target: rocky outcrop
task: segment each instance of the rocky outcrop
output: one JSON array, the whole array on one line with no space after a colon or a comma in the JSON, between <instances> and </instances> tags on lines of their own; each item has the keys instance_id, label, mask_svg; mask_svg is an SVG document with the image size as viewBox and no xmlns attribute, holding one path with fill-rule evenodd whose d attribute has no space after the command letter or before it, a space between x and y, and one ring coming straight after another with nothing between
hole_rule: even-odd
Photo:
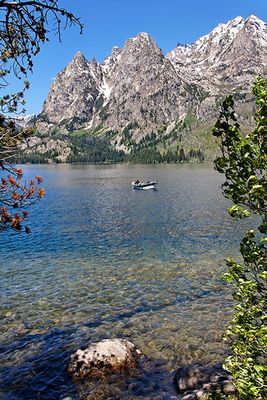
<instances>
[{"instance_id":1,"label":"rocky outcrop","mask_svg":"<svg viewBox=\"0 0 267 400\"><path fill-rule=\"evenodd\" d=\"M100 67L95 60L87 61L82 53L78 52L74 57L66 68L62 72L58 74L50 89L48 96L44 104L43 109L38 119L38 128L41 130L46 130L51 127L58 126L64 127L71 131L76 129L91 120L98 107L97 103L100 93L100 84L102 77L102 72Z\"/></svg>"},{"instance_id":2,"label":"rocky outcrop","mask_svg":"<svg viewBox=\"0 0 267 400\"><path fill-rule=\"evenodd\" d=\"M174 377L174 382L176 386L178 393L182 395L181 400L204 400L207 398L207 394L214 393L220 393L233 396L236 395L236 390L231 375L225 371L220 365L208 366L202 366L197 364L195 365L189 365L178 369Z\"/></svg>"},{"instance_id":3,"label":"rocky outcrop","mask_svg":"<svg viewBox=\"0 0 267 400\"><path fill-rule=\"evenodd\" d=\"M71 357L68 370L73 379L78 379L86 377L100 377L125 370L130 370L138 367L145 359L144 355L129 341L121 339L107 339L100 342L91 344L86 350L77 350Z\"/></svg>"},{"instance_id":4,"label":"rocky outcrop","mask_svg":"<svg viewBox=\"0 0 267 400\"><path fill-rule=\"evenodd\" d=\"M136 37L127 40L124 48L117 53L110 69L110 59L105 60L103 66L105 79L110 88L110 94L105 105L105 115L101 110L98 115L98 118L93 121L95 125L102 123L105 127L119 132L130 123L134 126L133 131L134 137L143 136L144 132L148 133L156 130L161 126L182 117L186 111L189 99L188 93L184 90L184 85L181 79L177 74L172 64L164 56L161 50L150 36L145 33L141 33Z\"/></svg>"}]
</instances>

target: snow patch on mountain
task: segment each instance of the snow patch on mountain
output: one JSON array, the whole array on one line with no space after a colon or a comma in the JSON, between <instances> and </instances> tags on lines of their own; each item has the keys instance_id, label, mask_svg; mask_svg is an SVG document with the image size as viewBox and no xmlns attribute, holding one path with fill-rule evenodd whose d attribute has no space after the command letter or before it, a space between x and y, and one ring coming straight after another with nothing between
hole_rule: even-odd
<instances>
[{"instance_id":1,"label":"snow patch on mountain","mask_svg":"<svg viewBox=\"0 0 267 400\"><path fill-rule=\"evenodd\" d=\"M114 46L110 55L100 64L93 60L87 61L82 53L78 52L64 70L58 74L52 85L40 116L38 117L42 124L42 129L58 126L62 129L73 130L80 128L99 128L120 133L130 125L132 138L138 141L148 133L157 132L163 126L170 126L171 122L178 121L189 112L195 115L197 119L204 121L211 120L215 114L215 103L225 95L231 92L237 92L241 97L250 91L255 75L267 73L267 24L253 15L247 18L239 16L229 22L220 24L209 33L190 45L179 45L165 56L149 34L142 32L126 41L123 48Z\"/></svg>"}]
</instances>

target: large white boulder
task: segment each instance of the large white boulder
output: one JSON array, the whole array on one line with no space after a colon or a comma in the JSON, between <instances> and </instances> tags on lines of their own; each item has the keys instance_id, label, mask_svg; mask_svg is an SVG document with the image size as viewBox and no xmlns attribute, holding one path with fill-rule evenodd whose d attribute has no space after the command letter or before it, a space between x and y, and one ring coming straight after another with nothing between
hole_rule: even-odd
<instances>
[{"instance_id":1,"label":"large white boulder","mask_svg":"<svg viewBox=\"0 0 267 400\"><path fill-rule=\"evenodd\" d=\"M100 377L117 372L130 369L137 368L140 362L144 361L145 358L141 351L137 349L133 343L123 339L107 339L97 343L92 343L86 350L77 350L71 357L68 369L68 371L74 379L79 379L88 376Z\"/></svg>"}]
</instances>

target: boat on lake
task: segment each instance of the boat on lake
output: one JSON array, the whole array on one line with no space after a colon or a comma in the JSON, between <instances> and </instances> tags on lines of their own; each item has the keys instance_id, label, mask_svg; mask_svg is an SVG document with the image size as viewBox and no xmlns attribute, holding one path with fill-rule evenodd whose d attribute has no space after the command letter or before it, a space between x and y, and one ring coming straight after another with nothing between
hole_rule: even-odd
<instances>
[{"instance_id":1,"label":"boat on lake","mask_svg":"<svg viewBox=\"0 0 267 400\"><path fill-rule=\"evenodd\" d=\"M141 182L137 179L136 181L132 182L132 188L138 190L142 190L155 189L158 184L158 182L157 181L153 181Z\"/></svg>"}]
</instances>

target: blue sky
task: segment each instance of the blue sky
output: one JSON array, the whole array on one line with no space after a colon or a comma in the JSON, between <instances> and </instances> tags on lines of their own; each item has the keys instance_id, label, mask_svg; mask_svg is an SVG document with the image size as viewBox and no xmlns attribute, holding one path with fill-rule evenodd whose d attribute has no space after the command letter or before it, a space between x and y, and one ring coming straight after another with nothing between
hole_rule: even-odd
<instances>
[{"instance_id":1,"label":"blue sky","mask_svg":"<svg viewBox=\"0 0 267 400\"><path fill-rule=\"evenodd\" d=\"M27 114L39 113L55 75L63 69L78 50L82 51L87 59L94 57L99 63L109 54L114 45L122 47L127 39L143 31L151 35L163 51L165 53L173 49L177 43L191 43L209 32L221 22L225 23L239 15L246 17L253 14L267 22L267 0L223 0L219 1L211 0L92 0L58 0L60 4L80 17L85 26L83 35L80 35L75 27L71 28L64 32L62 44L54 37L42 47L41 52L35 59L34 66L34 73L28 77L31 83L31 87L27 94Z\"/></svg>"}]
</instances>

